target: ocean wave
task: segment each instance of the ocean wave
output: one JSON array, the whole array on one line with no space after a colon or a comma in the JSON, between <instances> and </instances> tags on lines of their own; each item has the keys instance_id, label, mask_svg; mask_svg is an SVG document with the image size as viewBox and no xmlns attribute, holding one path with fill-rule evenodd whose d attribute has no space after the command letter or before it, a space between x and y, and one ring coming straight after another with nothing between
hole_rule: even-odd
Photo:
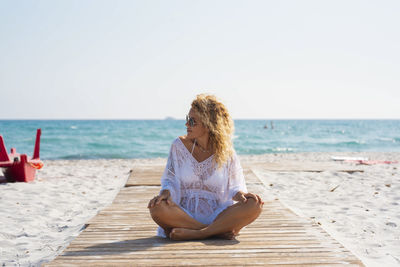
<instances>
[{"instance_id":1,"label":"ocean wave","mask_svg":"<svg viewBox=\"0 0 400 267\"><path fill-rule=\"evenodd\" d=\"M381 137L376 139L379 141L388 142L394 143L396 142L396 138L389 138ZM398 138L399 139L400 141L400 138Z\"/></svg>"},{"instance_id":2,"label":"ocean wave","mask_svg":"<svg viewBox=\"0 0 400 267\"><path fill-rule=\"evenodd\" d=\"M342 141L327 143L318 143L318 145L325 147L357 147L368 144L364 141L359 140L356 140L352 141Z\"/></svg>"},{"instance_id":3,"label":"ocean wave","mask_svg":"<svg viewBox=\"0 0 400 267\"><path fill-rule=\"evenodd\" d=\"M168 155L168 150L164 151L166 152L150 151L135 152L117 153L118 152L112 153L81 153L59 156L47 157L43 159L47 160L80 160L103 159L123 159L146 158L152 158L167 157Z\"/></svg>"},{"instance_id":4,"label":"ocean wave","mask_svg":"<svg viewBox=\"0 0 400 267\"><path fill-rule=\"evenodd\" d=\"M278 148L273 148L272 151L275 152L293 152L295 149L288 147L290 148L282 147L276 147Z\"/></svg>"},{"instance_id":5,"label":"ocean wave","mask_svg":"<svg viewBox=\"0 0 400 267\"><path fill-rule=\"evenodd\" d=\"M59 156L51 158L46 158L49 159L53 159L68 160L72 160L99 159L127 159L132 158L122 154L103 154L95 153L97 154L91 153L87 153L83 154L72 154L63 156Z\"/></svg>"},{"instance_id":6,"label":"ocean wave","mask_svg":"<svg viewBox=\"0 0 400 267\"><path fill-rule=\"evenodd\" d=\"M242 148L236 148L236 152L239 154L243 154L252 155L250 154L256 155L274 153L289 153L296 152L296 149L294 148L277 147L273 148L260 148L258 149L246 148L240 147Z\"/></svg>"}]
</instances>

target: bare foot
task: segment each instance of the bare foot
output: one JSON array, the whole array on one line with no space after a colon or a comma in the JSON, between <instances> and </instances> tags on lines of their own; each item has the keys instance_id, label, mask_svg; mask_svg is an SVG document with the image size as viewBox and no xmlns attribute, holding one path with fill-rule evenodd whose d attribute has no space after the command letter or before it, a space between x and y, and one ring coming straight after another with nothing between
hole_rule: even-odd
<instances>
[{"instance_id":1,"label":"bare foot","mask_svg":"<svg viewBox=\"0 0 400 267\"><path fill-rule=\"evenodd\" d=\"M236 236L235 232L233 231L231 231L229 232L217 235L215 237L228 240L233 240Z\"/></svg>"},{"instance_id":2,"label":"bare foot","mask_svg":"<svg viewBox=\"0 0 400 267\"><path fill-rule=\"evenodd\" d=\"M202 234L200 230L195 230L183 228L173 228L170 233L169 235L170 239L175 240L188 240L203 239L205 238Z\"/></svg>"},{"instance_id":3,"label":"bare foot","mask_svg":"<svg viewBox=\"0 0 400 267\"><path fill-rule=\"evenodd\" d=\"M166 237L169 237L170 236L171 228L165 228L167 229L163 228L164 232Z\"/></svg>"}]
</instances>

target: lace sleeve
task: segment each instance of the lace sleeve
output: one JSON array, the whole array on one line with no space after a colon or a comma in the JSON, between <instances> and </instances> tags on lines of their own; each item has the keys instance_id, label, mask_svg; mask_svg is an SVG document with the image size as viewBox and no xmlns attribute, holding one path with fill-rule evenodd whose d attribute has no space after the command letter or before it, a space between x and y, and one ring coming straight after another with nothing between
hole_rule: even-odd
<instances>
[{"instance_id":1,"label":"lace sleeve","mask_svg":"<svg viewBox=\"0 0 400 267\"><path fill-rule=\"evenodd\" d=\"M176 168L174 152L174 145L172 145L170 151L166 167L165 168L164 172L161 178L161 188L160 192L163 190L169 190L173 201L176 203L179 203L180 194L179 189L180 187L179 180L176 176Z\"/></svg>"},{"instance_id":2,"label":"lace sleeve","mask_svg":"<svg viewBox=\"0 0 400 267\"><path fill-rule=\"evenodd\" d=\"M247 189L242 168L239 160L236 154L236 152L234 152L232 159L229 165L229 171L228 169L229 175L229 199L232 199L238 191L243 191L241 192L247 193Z\"/></svg>"}]
</instances>

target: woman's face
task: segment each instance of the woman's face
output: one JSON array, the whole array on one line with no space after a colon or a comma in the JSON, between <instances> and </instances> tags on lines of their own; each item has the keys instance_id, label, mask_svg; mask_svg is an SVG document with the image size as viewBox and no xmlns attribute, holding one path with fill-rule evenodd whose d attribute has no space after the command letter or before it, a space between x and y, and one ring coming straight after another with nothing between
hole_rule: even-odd
<instances>
[{"instance_id":1,"label":"woman's face","mask_svg":"<svg viewBox=\"0 0 400 267\"><path fill-rule=\"evenodd\" d=\"M189 117L188 120L185 125L186 125L187 129L187 137L191 139L193 139L201 137L205 135L208 135L208 130L201 122L198 115L191 109L190 110L188 116ZM194 122L193 126L190 125L190 121L192 120Z\"/></svg>"}]
</instances>

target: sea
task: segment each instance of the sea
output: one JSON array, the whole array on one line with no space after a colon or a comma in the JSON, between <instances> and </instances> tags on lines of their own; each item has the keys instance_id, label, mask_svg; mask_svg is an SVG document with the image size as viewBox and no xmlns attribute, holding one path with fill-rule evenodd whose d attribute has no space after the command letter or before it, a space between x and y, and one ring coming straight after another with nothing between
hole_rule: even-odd
<instances>
[{"instance_id":1,"label":"sea","mask_svg":"<svg viewBox=\"0 0 400 267\"><path fill-rule=\"evenodd\" d=\"M0 120L0 133L3 137L7 151L12 147L22 154L32 155L36 136L36 129L42 129L40 152L41 159L49 160L64 159L122 159L167 157L170 146L174 139L186 133L186 129L184 120L164 119L166 120ZM234 146L237 153L241 155L256 155L270 153L325 152L364 152L368 151L385 152L400 152L400 120L235 120Z\"/></svg>"}]
</instances>

